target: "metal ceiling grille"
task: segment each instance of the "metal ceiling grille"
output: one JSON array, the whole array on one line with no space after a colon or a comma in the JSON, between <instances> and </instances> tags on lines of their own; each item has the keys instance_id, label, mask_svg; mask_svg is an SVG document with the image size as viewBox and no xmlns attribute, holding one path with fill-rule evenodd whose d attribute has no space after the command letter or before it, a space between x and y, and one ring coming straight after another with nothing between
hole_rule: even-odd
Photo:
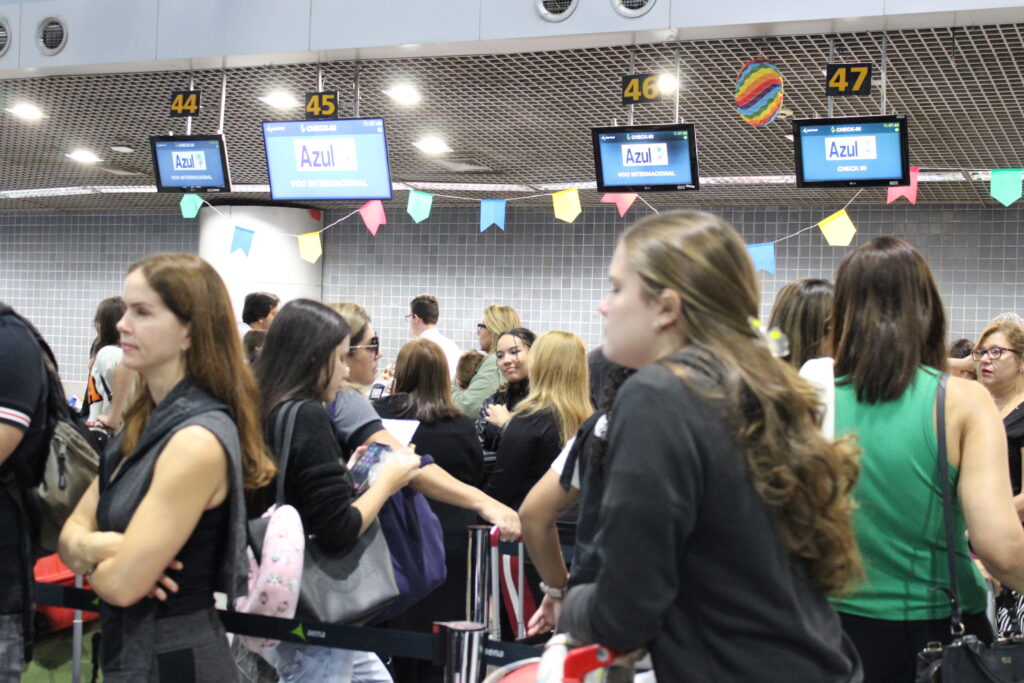
<instances>
[{"instance_id":1,"label":"metal ceiling grille","mask_svg":"<svg viewBox=\"0 0 1024 683\"><path fill-rule=\"evenodd\" d=\"M744 63L760 54L778 65L785 79L785 106L800 118L826 114L823 71L831 37L836 41L837 61L881 63L883 32L691 41L566 51L366 61L359 64L360 115L385 117L393 180L408 183L481 183L531 186L594 181L590 127L627 121L617 89L635 51L637 72L674 71L674 51L681 53L680 117L696 124L701 177L793 175L790 120L780 117L764 128L749 127L737 116L733 100L735 77ZM888 66L887 112L907 114L912 165L928 169L1019 168L1024 160L1024 103L1020 97L1024 48L1021 24L886 31ZM153 181L147 136L184 130L184 122L167 117L168 92L188 86L190 74L181 71L17 79L0 82L0 109L23 99L38 105L50 118L31 123L0 113L0 192L35 188L138 185ZM233 184L267 184L260 121L303 117L302 107L286 113L273 109L256 99L278 88L300 96L317 84L317 64L295 64L229 70L225 127ZM644 194L654 206L696 206L845 203L854 193L849 190L805 190L785 185L702 184L701 191ZM38 199L0 199L0 209L174 208L179 197L171 194L86 194ZM986 181L921 183L918 203L990 203ZM193 73L197 88L205 91L203 114L193 121L193 133L217 130L221 71ZM453 150L449 157L477 161L487 173L450 171L411 145L425 135L440 135ZM342 116L353 116L354 62L322 63L325 88L339 90ZM880 113L881 96L877 83L870 97L837 98L833 109L836 116ZM74 163L63 156L75 147L87 147L119 168L145 176L122 176ZM674 104L668 100L635 107L636 124L671 122ZM381 92L397 82L415 83L423 96L420 105L403 108ZM464 191L442 193L468 197L513 197L517 194ZM884 202L884 190L868 189L856 202ZM108 150L114 143L129 144L136 152L122 155ZM584 203L597 203L598 192L583 191ZM436 206L454 202L437 196ZM525 203L550 204L545 197ZM248 193L246 199L268 196Z\"/></svg>"}]
</instances>

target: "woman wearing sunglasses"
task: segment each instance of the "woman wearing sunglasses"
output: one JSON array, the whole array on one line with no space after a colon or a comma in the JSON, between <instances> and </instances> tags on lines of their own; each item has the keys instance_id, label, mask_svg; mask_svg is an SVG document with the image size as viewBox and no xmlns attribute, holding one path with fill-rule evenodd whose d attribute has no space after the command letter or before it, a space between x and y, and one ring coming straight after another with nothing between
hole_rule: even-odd
<instances>
[{"instance_id":1,"label":"woman wearing sunglasses","mask_svg":"<svg viewBox=\"0 0 1024 683\"><path fill-rule=\"evenodd\" d=\"M1024 495L1022 491L1022 460L1024 456L1024 351L1024 327L1014 321L1004 320L991 323L982 333L979 341L971 353L979 382L987 389L994 400L1006 432L1009 468L1015 507L1019 516L1024 514ZM997 601L997 628L1000 633L1021 633L1021 621L1024 616L1024 601L1019 593L1004 588Z\"/></svg>"}]
</instances>

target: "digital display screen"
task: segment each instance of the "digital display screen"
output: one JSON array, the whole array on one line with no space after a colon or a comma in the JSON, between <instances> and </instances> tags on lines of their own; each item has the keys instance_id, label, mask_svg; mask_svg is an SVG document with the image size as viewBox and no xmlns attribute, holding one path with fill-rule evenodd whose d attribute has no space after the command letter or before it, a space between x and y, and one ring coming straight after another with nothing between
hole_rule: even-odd
<instances>
[{"instance_id":1,"label":"digital display screen","mask_svg":"<svg viewBox=\"0 0 1024 683\"><path fill-rule=\"evenodd\" d=\"M653 126L629 126L592 129L598 191L650 191L699 190L699 177L697 169L696 146L693 124L670 124Z\"/></svg>"},{"instance_id":2,"label":"digital display screen","mask_svg":"<svg viewBox=\"0 0 1024 683\"><path fill-rule=\"evenodd\" d=\"M178 192L182 193L205 192L230 192L230 183L225 144L222 135L197 135L193 136L154 136L150 138L157 188L158 192Z\"/></svg>"},{"instance_id":3,"label":"digital display screen","mask_svg":"<svg viewBox=\"0 0 1024 683\"><path fill-rule=\"evenodd\" d=\"M305 121L263 122L263 131L272 198L276 200L350 200L391 199L392 193L384 121L379 118Z\"/></svg>"},{"instance_id":4,"label":"digital display screen","mask_svg":"<svg viewBox=\"0 0 1024 683\"><path fill-rule=\"evenodd\" d=\"M864 117L800 120L794 121L794 146L798 186L892 186L909 184L909 171L906 117L901 116Z\"/></svg>"}]
</instances>

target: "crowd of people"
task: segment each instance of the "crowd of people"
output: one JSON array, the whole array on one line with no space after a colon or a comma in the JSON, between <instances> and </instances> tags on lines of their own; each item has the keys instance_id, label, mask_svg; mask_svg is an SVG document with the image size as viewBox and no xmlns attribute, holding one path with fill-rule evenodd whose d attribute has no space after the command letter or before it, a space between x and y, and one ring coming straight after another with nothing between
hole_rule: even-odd
<instances>
[{"instance_id":1,"label":"crowd of people","mask_svg":"<svg viewBox=\"0 0 1024 683\"><path fill-rule=\"evenodd\" d=\"M309 542L325 554L343 556L370 530L391 497L406 489L425 495L444 532L453 534L482 519L509 541L523 536L528 552L527 583L542 600L528 622L531 637L557 630L628 653L626 668L645 650L660 681L913 681L917 654L931 642L949 642L952 605L938 587L948 582L939 458L947 462L963 630L984 640L1020 632L1024 614L1024 320L1003 315L971 339L947 345L947 320L933 275L923 256L903 240L881 236L849 251L830 281L801 279L781 289L767 324L758 323L759 285L745 245L732 226L710 213L679 211L647 217L623 232L609 266L609 290L599 306L605 340L588 355L583 339L566 330L532 331L510 304L488 305L477 327L478 350L462 350L439 331L440 302L429 294L409 301L410 337L387 372L384 396L370 400L370 386L381 383L381 344L368 311L356 302L282 301L267 292L249 294L237 324L225 284L211 266L193 254L150 255L128 268L122 295L102 301L95 314L84 422L104 443L99 473L65 524L58 543L61 560L87 580L100 599L103 677L109 681L236 681L237 666L213 604L216 590L232 604L247 591L246 524L280 500L296 509ZM18 680L31 646L34 466L49 446L47 348L30 324L0 304L0 521L9 532L0 535L0 681ZM429 662L383 660L374 653L283 641L261 655L282 681L439 681ZM432 621L465 618L465 552L446 555L446 583L385 625L427 632ZM391 448L367 487L357 490L351 469L374 443ZM563 557L559 526L568 520L574 528L572 562ZM410 440L385 427L388 420L416 420ZM997 596L997 619L985 616L989 590ZM294 429L282 434L285 410L294 415Z\"/></svg>"}]
</instances>

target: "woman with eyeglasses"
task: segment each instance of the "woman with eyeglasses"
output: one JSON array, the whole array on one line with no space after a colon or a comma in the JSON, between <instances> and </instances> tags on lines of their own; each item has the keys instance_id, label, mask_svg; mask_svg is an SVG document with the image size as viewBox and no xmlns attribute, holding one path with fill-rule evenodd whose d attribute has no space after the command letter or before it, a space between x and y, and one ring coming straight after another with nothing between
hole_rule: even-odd
<instances>
[{"instance_id":1,"label":"woman with eyeglasses","mask_svg":"<svg viewBox=\"0 0 1024 683\"><path fill-rule=\"evenodd\" d=\"M496 393L501 381L494 349L497 339L503 332L523 326L518 313L510 306L492 304L484 310L482 323L478 323L476 332L480 348L486 355L480 364L465 390L453 385L453 400L462 413L472 419L476 419L484 399Z\"/></svg>"},{"instance_id":2,"label":"woman with eyeglasses","mask_svg":"<svg viewBox=\"0 0 1024 683\"><path fill-rule=\"evenodd\" d=\"M853 515L858 544L864 559L866 580L858 590L835 602L845 630L857 646L865 667L865 681L885 682L914 681L917 654L930 642L950 642L950 599L934 587L948 585L942 495L937 475L938 441L935 411L941 373L946 367L946 317L937 286L925 259L908 242L892 237L878 237L850 252L837 268L831 342L835 360L835 434L855 437L861 449L861 475L852 494L859 505ZM947 456L953 500L954 532L959 594L966 632L987 640L993 636L986 615L986 585L971 559L964 530L968 531L972 548L995 578L1015 589L1024 588L1024 531L1014 508L1005 457L1005 439L994 402L977 382L949 377L945 405ZM987 336L983 340L990 346L1009 345L999 334L1000 345Z\"/></svg>"},{"instance_id":3,"label":"woman with eyeglasses","mask_svg":"<svg viewBox=\"0 0 1024 683\"><path fill-rule=\"evenodd\" d=\"M346 385L339 390L328 409L333 418L337 435L347 459L360 447L377 442L396 448L403 448L402 444L385 429L379 415L363 392L376 377L376 369L379 358L379 338L374 331L370 317L363 307L353 301L329 305L331 309L340 314L350 325L352 344L346 359L350 371ZM454 477L436 464L425 465L412 485L416 490L435 501L471 510L490 523L500 526L503 538L510 540L518 538L520 531L518 515L513 509L484 494L481 490Z\"/></svg>"},{"instance_id":4,"label":"woman with eyeglasses","mask_svg":"<svg viewBox=\"0 0 1024 683\"><path fill-rule=\"evenodd\" d=\"M1006 435L1010 481L1014 497L1013 501L1018 515L1024 518L1024 495L1022 491L1022 461L1024 457L1024 351L1024 327L1013 321L992 322L986 327L971 354L975 364L978 381L990 392L1002 420ZM997 600L997 627L1000 634L1021 633L1021 622L1024 617L1024 601L1019 593L1005 589Z\"/></svg>"},{"instance_id":5,"label":"woman with eyeglasses","mask_svg":"<svg viewBox=\"0 0 1024 683\"><path fill-rule=\"evenodd\" d=\"M502 431L511 417L511 413L516 407L529 393L529 352L537 336L533 332L525 328L514 328L498 336L494 355L505 381L494 394L485 399L476 422L476 432L484 450L496 452L500 441Z\"/></svg>"}]
</instances>

